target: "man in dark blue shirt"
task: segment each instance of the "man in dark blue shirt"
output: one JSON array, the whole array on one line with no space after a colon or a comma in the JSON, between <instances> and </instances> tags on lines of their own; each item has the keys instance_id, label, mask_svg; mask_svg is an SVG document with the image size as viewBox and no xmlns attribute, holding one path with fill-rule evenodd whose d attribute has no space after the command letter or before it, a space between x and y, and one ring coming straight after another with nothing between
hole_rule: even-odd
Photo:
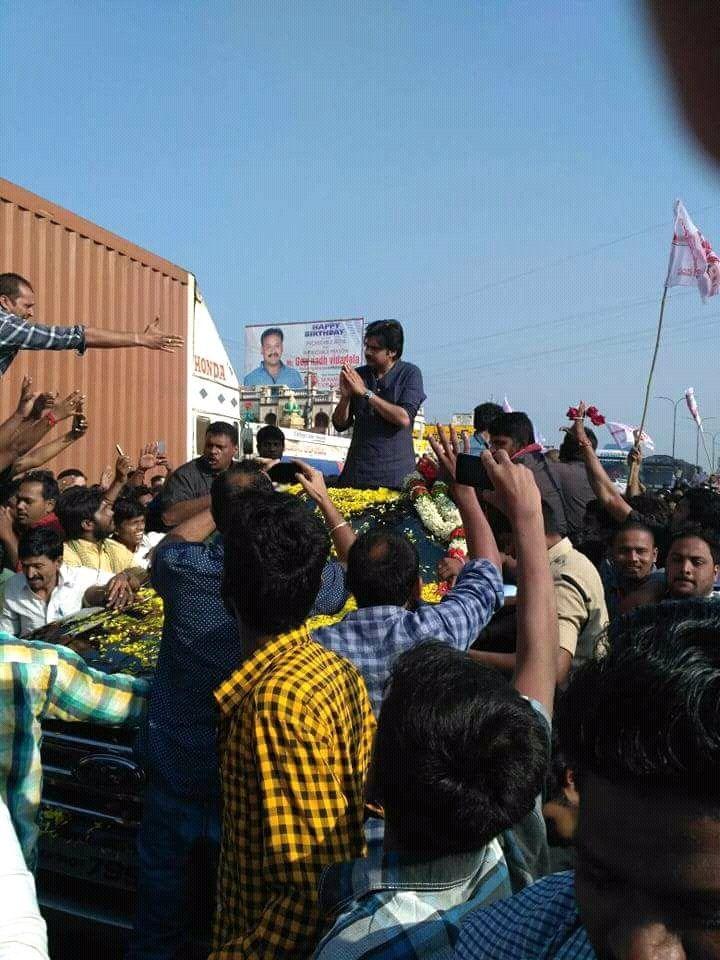
<instances>
[{"instance_id":1,"label":"man in dark blue shirt","mask_svg":"<svg viewBox=\"0 0 720 960\"><path fill-rule=\"evenodd\" d=\"M220 844L220 786L217 751L217 714L212 691L238 668L245 655L234 618L227 612L221 597L224 551L223 532L227 527L234 505L249 487L273 495L272 483L256 461L236 462L214 480L211 490L211 507L180 524L157 548L152 565L152 584L164 600L165 618L160 651L145 724L140 733L138 748L149 775L138 843L139 869L135 932L129 955L134 960L171 960L187 938L188 911L184 902L191 851L201 841ZM329 499L321 473L298 463L299 480L324 515L340 561L344 561L356 536ZM312 613L332 614L341 609L347 600L344 568L340 562L329 562L323 572L321 589ZM217 528L219 535L205 543Z\"/></svg>"},{"instance_id":2,"label":"man in dark blue shirt","mask_svg":"<svg viewBox=\"0 0 720 960\"><path fill-rule=\"evenodd\" d=\"M360 488L374 488L381 487L400 488L405 477L415 469L416 459L413 446L412 431L416 414L425 398L421 372L417 366L400 360L405 342L402 326L395 319L372 322L365 332L365 353L367 365L354 369L347 365L343 366L339 382L341 398L333 414L333 424L340 433L353 425L353 436L339 485Z\"/></svg>"}]
</instances>

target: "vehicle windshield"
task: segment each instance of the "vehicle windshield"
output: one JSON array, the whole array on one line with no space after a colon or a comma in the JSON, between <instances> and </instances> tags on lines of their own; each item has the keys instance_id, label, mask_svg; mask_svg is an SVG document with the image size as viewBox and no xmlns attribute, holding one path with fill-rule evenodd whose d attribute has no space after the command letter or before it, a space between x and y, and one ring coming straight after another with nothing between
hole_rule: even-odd
<instances>
[{"instance_id":1,"label":"vehicle windshield","mask_svg":"<svg viewBox=\"0 0 720 960\"><path fill-rule=\"evenodd\" d=\"M610 479L619 483L626 483L628 478L628 470L627 461L624 455L619 457L605 454L601 450L598 454L598 458L603 466Z\"/></svg>"}]
</instances>

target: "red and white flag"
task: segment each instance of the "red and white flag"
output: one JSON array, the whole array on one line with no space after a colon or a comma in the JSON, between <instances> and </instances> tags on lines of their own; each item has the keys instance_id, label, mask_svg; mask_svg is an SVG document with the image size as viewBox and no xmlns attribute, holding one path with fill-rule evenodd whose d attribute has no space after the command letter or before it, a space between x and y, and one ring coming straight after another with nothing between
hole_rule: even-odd
<instances>
[{"instance_id":1,"label":"red and white flag","mask_svg":"<svg viewBox=\"0 0 720 960\"><path fill-rule=\"evenodd\" d=\"M692 417L697 424L698 428L702 430L702 420L699 411L694 393L694 388L690 387L685 392L686 403Z\"/></svg>"},{"instance_id":2,"label":"red and white flag","mask_svg":"<svg viewBox=\"0 0 720 960\"><path fill-rule=\"evenodd\" d=\"M665 287L696 284L703 300L720 292L720 259L713 250L710 243L697 228L680 200L676 200L674 207L674 232Z\"/></svg>"},{"instance_id":3,"label":"red and white flag","mask_svg":"<svg viewBox=\"0 0 720 960\"><path fill-rule=\"evenodd\" d=\"M606 424L613 438L620 449L629 451L633 449L635 445L635 428L619 422L607 421ZM647 451L651 453L655 450L654 442L648 434L643 431L640 440L641 446Z\"/></svg>"}]
</instances>

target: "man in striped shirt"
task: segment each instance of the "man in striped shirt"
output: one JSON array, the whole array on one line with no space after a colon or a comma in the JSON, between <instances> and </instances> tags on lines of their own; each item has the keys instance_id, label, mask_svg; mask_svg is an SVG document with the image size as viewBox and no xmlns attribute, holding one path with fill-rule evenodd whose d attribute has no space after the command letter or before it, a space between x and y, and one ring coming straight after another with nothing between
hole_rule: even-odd
<instances>
[{"instance_id":1,"label":"man in striped shirt","mask_svg":"<svg viewBox=\"0 0 720 960\"><path fill-rule=\"evenodd\" d=\"M0 274L0 377L5 373L20 349L39 350L76 350L81 356L88 347L104 348L139 347L170 352L183 345L183 338L165 334L157 328L157 322L147 325L143 333L103 330L78 324L70 327L49 326L33 323L35 296L32 286L24 277L14 273Z\"/></svg>"},{"instance_id":2,"label":"man in striped shirt","mask_svg":"<svg viewBox=\"0 0 720 960\"><path fill-rule=\"evenodd\" d=\"M107 675L91 668L76 654L63 646L18 640L6 633L0 633L0 791L7 804L28 866L33 869L36 863L38 834L37 815L41 799L42 773L40 749L42 719L76 720L111 725L138 723L144 712L149 687L145 680L123 675Z\"/></svg>"}]
</instances>

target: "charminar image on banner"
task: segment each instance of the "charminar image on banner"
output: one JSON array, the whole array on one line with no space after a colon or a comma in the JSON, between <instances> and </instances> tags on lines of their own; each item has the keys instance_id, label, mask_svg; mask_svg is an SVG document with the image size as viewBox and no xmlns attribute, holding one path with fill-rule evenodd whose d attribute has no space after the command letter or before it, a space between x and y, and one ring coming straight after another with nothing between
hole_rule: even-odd
<instances>
[{"instance_id":1,"label":"charminar image on banner","mask_svg":"<svg viewBox=\"0 0 720 960\"><path fill-rule=\"evenodd\" d=\"M345 364L357 366L363 363L363 342L364 318L353 318L313 322L270 325L249 325L245 327L245 357L243 386L248 387L283 385L295 389L311 386L321 389L331 389L337 386L341 367Z\"/></svg>"}]
</instances>

